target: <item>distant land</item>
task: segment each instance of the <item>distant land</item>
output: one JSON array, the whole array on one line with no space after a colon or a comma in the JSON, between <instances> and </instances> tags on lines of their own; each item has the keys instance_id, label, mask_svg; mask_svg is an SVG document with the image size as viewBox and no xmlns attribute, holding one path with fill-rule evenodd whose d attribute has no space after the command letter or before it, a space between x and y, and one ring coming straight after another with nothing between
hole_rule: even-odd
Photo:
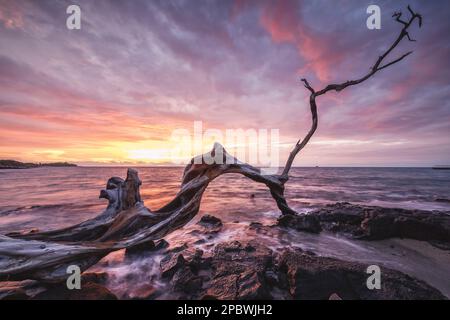
<instances>
[{"instance_id":1,"label":"distant land","mask_svg":"<svg viewBox=\"0 0 450 320\"><path fill-rule=\"evenodd\" d=\"M439 170L450 170L450 165L435 165L437 166L433 166L432 169Z\"/></svg>"},{"instance_id":2,"label":"distant land","mask_svg":"<svg viewBox=\"0 0 450 320\"><path fill-rule=\"evenodd\" d=\"M25 169L41 167L75 167L78 165L70 163L66 162L44 163L25 163L13 160L0 160L0 169Z\"/></svg>"}]
</instances>

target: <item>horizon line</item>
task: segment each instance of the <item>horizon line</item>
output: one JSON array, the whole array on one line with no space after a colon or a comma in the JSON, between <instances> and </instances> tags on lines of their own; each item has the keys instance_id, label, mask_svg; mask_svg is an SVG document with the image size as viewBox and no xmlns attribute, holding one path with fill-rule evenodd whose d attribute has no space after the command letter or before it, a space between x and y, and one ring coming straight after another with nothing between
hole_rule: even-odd
<instances>
[{"instance_id":1,"label":"horizon line","mask_svg":"<svg viewBox=\"0 0 450 320\"><path fill-rule=\"evenodd\" d=\"M316 165L306 165L304 166L292 166L292 168L432 168L437 167L448 166L446 165L418 165L414 166L404 165L322 165L324 166ZM105 164L91 165L81 165L77 164L77 167L82 167L86 168L93 167L93 168L97 167L110 167L123 168L127 167L148 168L160 167L173 168L183 168L189 164L183 165L171 165L167 164L161 165L155 164L141 165L137 165L131 164L127 165L113 164L109 165ZM275 168L284 168L284 166L274 167Z\"/></svg>"}]
</instances>

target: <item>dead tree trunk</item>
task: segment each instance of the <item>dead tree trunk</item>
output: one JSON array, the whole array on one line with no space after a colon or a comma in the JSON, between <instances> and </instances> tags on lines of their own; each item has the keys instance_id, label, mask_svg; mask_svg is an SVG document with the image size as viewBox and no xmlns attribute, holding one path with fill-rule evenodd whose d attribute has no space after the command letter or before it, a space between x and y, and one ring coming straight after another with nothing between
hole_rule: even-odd
<instances>
[{"instance_id":1,"label":"dead tree trunk","mask_svg":"<svg viewBox=\"0 0 450 320\"><path fill-rule=\"evenodd\" d=\"M263 175L259 169L242 162L228 154L220 144L215 144L211 151L192 160L185 168L180 190L173 200L159 210L151 211L144 206L139 193L141 183L136 170L128 169L126 181L117 177L109 178L106 189L101 191L100 197L108 200L108 205L105 211L97 217L67 228L47 232L13 233L0 237L0 281L13 280L34 279L51 282L65 280L67 267L74 264L85 270L113 251L134 246L150 240L160 239L169 233L185 225L198 213L202 196L209 183L222 174L231 173L241 174L268 187L282 214L297 214L288 205L284 195L285 184L288 180L291 167L296 156L307 144L317 129L318 121L316 98L330 91L340 91L350 86L362 83L378 72L402 60L412 52L409 52L383 65L385 59L405 37L412 42L408 30L416 18L421 26L423 18L408 7L411 19L403 21L400 13L394 13L395 20L403 25L400 34L386 52L378 58L368 74L356 80L352 80L337 84L331 84L320 90L315 91L306 79L302 79L305 87L311 92L309 100L312 117L312 126L304 139L297 142L289 156L281 175Z\"/></svg>"}]
</instances>

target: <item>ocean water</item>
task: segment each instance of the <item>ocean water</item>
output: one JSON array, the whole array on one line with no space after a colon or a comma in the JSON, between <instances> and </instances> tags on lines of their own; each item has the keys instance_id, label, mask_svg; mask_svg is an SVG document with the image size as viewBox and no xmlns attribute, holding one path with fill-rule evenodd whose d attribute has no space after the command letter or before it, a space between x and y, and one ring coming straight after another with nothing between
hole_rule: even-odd
<instances>
[{"instance_id":1,"label":"ocean water","mask_svg":"<svg viewBox=\"0 0 450 320\"><path fill-rule=\"evenodd\" d=\"M327 203L342 201L372 205L433 210L450 210L450 171L425 168L292 168L290 179L286 186L286 196L291 207L300 212L304 212ZM100 190L104 188L108 179L113 176L125 177L127 168L121 167L69 167L65 168L40 168L21 170L0 170L0 233L9 232L25 228L51 229L79 222L99 214L106 205L106 200L98 198ZM220 177L211 183L203 197L200 213L211 213L226 221L251 221L271 212L278 213L277 208L266 187L237 174L229 174ZM173 167L142 167L137 169L143 182L141 192L145 205L151 209L156 209L169 202L179 189L183 168Z\"/></svg>"},{"instance_id":2,"label":"ocean water","mask_svg":"<svg viewBox=\"0 0 450 320\"><path fill-rule=\"evenodd\" d=\"M270 229L260 232L251 228L249 223L256 221L266 225L274 225L279 212L267 188L235 173L221 176L211 183L203 197L200 212L189 224L165 237L172 247L187 243L190 247L200 249L208 254L217 243L230 240L245 240L256 239L276 252L288 247L314 251L318 254L368 264L378 264L404 272L430 283L450 297L450 283L448 279L450 254L440 252L429 244L416 241L390 240L371 242L349 240L340 236L323 232L317 235L287 230ZM450 211L450 171L424 168L293 168L286 186L286 197L291 207L300 212L307 212L328 203L343 201L371 205L417 209ZM107 200L98 198L101 189L105 188L106 182L112 176L126 177L127 167L69 167L65 168L40 168L21 170L0 170L0 234L34 228L48 230L68 226L96 216L106 207ZM90 269L109 273L108 287L121 298L144 297L149 288L166 286L159 276L159 262L162 257L158 253L131 261L123 258L123 250L111 254ZM141 194L147 208L156 210L171 200L179 190L183 168L155 167L137 168L142 181ZM196 221L205 213L217 216L224 222L223 230L213 237L196 232Z\"/></svg>"}]
</instances>

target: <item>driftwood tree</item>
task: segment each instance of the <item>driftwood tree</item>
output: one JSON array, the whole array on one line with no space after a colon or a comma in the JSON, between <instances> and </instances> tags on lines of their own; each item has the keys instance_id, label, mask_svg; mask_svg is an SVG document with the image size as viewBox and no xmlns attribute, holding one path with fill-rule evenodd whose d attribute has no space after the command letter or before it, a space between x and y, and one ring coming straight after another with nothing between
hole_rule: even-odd
<instances>
[{"instance_id":1,"label":"driftwood tree","mask_svg":"<svg viewBox=\"0 0 450 320\"><path fill-rule=\"evenodd\" d=\"M256 182L266 184L283 215L298 214L289 207L284 196L285 185L289 178L289 172L296 156L307 144L317 129L318 117L316 99L330 91L339 91L366 81L380 71L389 67L407 57L410 51L391 61L385 61L394 49L405 39L412 41L408 31L416 20L422 26L422 17L408 6L409 18L406 22L399 11L392 16L403 26L400 33L390 47L374 63L367 74L358 79L335 84L330 84L320 90L315 90L306 79L301 79L304 85L310 92L309 101L312 117L312 125L304 139L297 142L290 154L281 175L265 175L257 168L242 162L228 154L221 145L215 144L210 152L192 159L184 171L180 190L172 201L159 210L151 211L144 206L139 193L141 183L136 170L129 169L125 180L115 177L109 179L105 190L101 190L100 197L108 200L108 205L105 211L97 217L67 228L45 232L14 233L0 236L0 281L13 280L33 279L50 282L56 282L66 279L67 266L74 264L85 270L96 263L110 252L134 246L150 240L160 239L169 233L185 225L198 213L202 196L209 183L222 174L231 173L241 174Z\"/></svg>"}]
</instances>

